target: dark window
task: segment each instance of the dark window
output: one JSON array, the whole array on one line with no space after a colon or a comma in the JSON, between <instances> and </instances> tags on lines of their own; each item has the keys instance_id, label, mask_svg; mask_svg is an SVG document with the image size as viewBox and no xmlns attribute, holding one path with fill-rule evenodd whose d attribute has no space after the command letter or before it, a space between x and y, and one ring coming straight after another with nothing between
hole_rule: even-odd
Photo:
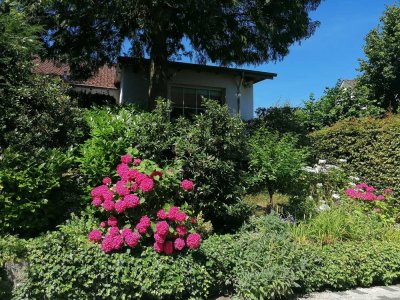
<instances>
[{"instance_id":1,"label":"dark window","mask_svg":"<svg viewBox=\"0 0 400 300\"><path fill-rule=\"evenodd\" d=\"M173 109L172 116L175 117L181 116L183 115L189 117L195 114L201 113L204 109L203 104L203 99L211 99L216 100L222 104L224 103L224 89L218 88L200 88L194 87L172 86L171 89L171 98Z\"/></svg>"}]
</instances>

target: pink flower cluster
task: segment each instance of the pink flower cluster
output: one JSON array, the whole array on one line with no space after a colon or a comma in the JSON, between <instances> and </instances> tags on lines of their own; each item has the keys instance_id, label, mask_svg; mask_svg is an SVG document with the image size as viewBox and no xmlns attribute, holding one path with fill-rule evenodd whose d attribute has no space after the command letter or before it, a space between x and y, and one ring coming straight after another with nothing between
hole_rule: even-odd
<instances>
[{"instance_id":1,"label":"pink flower cluster","mask_svg":"<svg viewBox=\"0 0 400 300\"><path fill-rule=\"evenodd\" d=\"M154 239L155 241L153 245L154 250L159 253L164 253L168 255L173 254L174 250L179 251L183 250L186 246L190 249L195 249L199 247L201 243L201 235L197 233L188 233L188 229L182 223L186 221L190 221L185 213L180 211L180 208L173 206L167 212L162 209L157 212L157 217L160 221L156 222L156 229L154 235Z\"/></svg>"},{"instance_id":2,"label":"pink flower cluster","mask_svg":"<svg viewBox=\"0 0 400 300\"><path fill-rule=\"evenodd\" d=\"M157 212L157 223L153 224L150 218L146 215L138 215L138 210L134 209L145 201L140 200L139 196L145 198L146 194L152 191L156 188L154 180L158 181L162 179L164 174L160 171L153 171L148 175L140 171L142 161L138 158L133 158L130 154L126 154L121 157L121 163L117 166L116 171L120 178L113 184L112 180L109 176L101 180L103 184L92 189L91 193L92 203L95 207L102 208L103 211L112 215L105 221L101 222L98 229L92 230L88 235L88 239L93 242L100 244L102 250L106 253L121 250L124 245L131 248L136 247L141 240L144 244L151 231L155 231L153 233L154 242L153 247L159 253L163 253L170 255L175 251L182 251L186 246L189 250L198 248L201 242L201 238L200 234L196 233L191 229L196 222L196 218L191 218L178 207L174 206L170 208L166 211L162 209ZM180 183L180 187L187 192L195 187L192 181L185 179ZM135 226L133 215L140 218ZM170 175L172 171L167 169L166 174ZM121 229L117 226L122 223Z\"/></svg>"},{"instance_id":3,"label":"pink flower cluster","mask_svg":"<svg viewBox=\"0 0 400 300\"><path fill-rule=\"evenodd\" d=\"M346 195L351 198L355 200L370 201L382 201L386 200L386 199L385 195L376 193L376 189L372 186L367 185L369 184L364 183L360 183L355 186L355 188L350 188L345 191ZM392 193L392 190L388 189L386 189L384 194L388 195Z\"/></svg>"}]
</instances>

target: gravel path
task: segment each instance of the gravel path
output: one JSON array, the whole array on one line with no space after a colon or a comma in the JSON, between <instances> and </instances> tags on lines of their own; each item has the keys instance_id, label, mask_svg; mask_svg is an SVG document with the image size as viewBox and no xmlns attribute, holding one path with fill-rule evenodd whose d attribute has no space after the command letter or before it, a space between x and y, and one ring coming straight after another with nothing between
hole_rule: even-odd
<instances>
[{"instance_id":1,"label":"gravel path","mask_svg":"<svg viewBox=\"0 0 400 300\"><path fill-rule=\"evenodd\" d=\"M400 285L396 285L394 286L383 286L368 288L358 288L354 290L350 290L341 292L331 292L313 293L309 295L297 299L300 300L340 300L338 299L347 300L400 300Z\"/></svg>"}]
</instances>

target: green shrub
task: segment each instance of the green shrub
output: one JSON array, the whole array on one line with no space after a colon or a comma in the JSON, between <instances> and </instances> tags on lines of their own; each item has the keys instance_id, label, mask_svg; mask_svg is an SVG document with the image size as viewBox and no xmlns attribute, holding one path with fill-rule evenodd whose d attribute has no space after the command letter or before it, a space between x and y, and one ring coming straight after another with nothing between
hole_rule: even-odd
<instances>
[{"instance_id":1,"label":"green shrub","mask_svg":"<svg viewBox=\"0 0 400 300\"><path fill-rule=\"evenodd\" d=\"M71 150L64 153L58 150L38 150L35 155L18 153L9 147L2 155L0 159L0 232L4 232L26 236L32 235L51 228L60 223L68 217L68 213L76 208L80 206L79 197L79 187L71 170L74 166L74 157Z\"/></svg>"},{"instance_id":2,"label":"green shrub","mask_svg":"<svg viewBox=\"0 0 400 300\"><path fill-rule=\"evenodd\" d=\"M396 191L400 190L400 115L394 115L381 119L366 118L341 121L329 128L311 134L312 142L314 146L315 156L322 159L332 160L339 159L347 159L349 165L349 169L364 181L378 188L391 188Z\"/></svg>"},{"instance_id":3,"label":"green shrub","mask_svg":"<svg viewBox=\"0 0 400 300\"><path fill-rule=\"evenodd\" d=\"M60 231L51 233L40 240L35 247L30 248L28 259L29 264L28 273L28 280L16 290L15 295L16 299L145 299L206 299L212 282L211 278L202 262L201 257L197 259L194 251L193 255L179 256L166 256L157 254L152 248L146 248L140 253L121 252L108 255L101 251L97 245L87 242L86 233L95 225L93 219L74 219L65 225L60 227Z\"/></svg>"},{"instance_id":4,"label":"green shrub","mask_svg":"<svg viewBox=\"0 0 400 300\"><path fill-rule=\"evenodd\" d=\"M232 117L226 106L221 106L214 101L206 101L206 110L204 114L196 116L191 120L169 120L170 103L160 100L155 111L149 113L136 111L131 107L97 109L88 112L86 116L90 129L90 137L81 148L81 154L79 159L81 172L89 186L94 186L105 176L111 173L118 162L119 156L125 152L128 147L135 147L143 154L142 158L154 160L162 167L178 163L182 165L184 177L192 180L197 184L193 195L185 200L197 211L203 211L206 219L211 219L217 229L237 227L251 212L250 207L240 200L244 190L244 173L247 167L247 154L245 128L244 123L237 117Z\"/></svg>"},{"instance_id":5,"label":"green shrub","mask_svg":"<svg viewBox=\"0 0 400 300\"><path fill-rule=\"evenodd\" d=\"M298 251L298 260L302 261L304 265L298 271L302 279L299 281L302 291L309 292L327 289L342 290L357 287L366 287L381 284L388 285L400 280L400 245L399 241L387 241L367 240L362 242L357 242L353 241L321 247L317 245L302 246Z\"/></svg>"}]
</instances>

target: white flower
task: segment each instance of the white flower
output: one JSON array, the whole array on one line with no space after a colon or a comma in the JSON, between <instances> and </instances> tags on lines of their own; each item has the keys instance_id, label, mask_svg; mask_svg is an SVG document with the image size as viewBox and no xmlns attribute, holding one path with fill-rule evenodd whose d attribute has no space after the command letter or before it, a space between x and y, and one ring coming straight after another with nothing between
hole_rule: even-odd
<instances>
[{"instance_id":1,"label":"white flower","mask_svg":"<svg viewBox=\"0 0 400 300\"><path fill-rule=\"evenodd\" d=\"M336 200L340 199L340 195L335 193L333 195L332 193L332 198L336 199Z\"/></svg>"},{"instance_id":2,"label":"white flower","mask_svg":"<svg viewBox=\"0 0 400 300\"><path fill-rule=\"evenodd\" d=\"M322 204L321 207L320 205L318 209L321 211L327 210L330 209L329 205L325 204Z\"/></svg>"},{"instance_id":3,"label":"white flower","mask_svg":"<svg viewBox=\"0 0 400 300\"><path fill-rule=\"evenodd\" d=\"M326 164L327 161L322 159L321 158L318 162L318 164Z\"/></svg>"},{"instance_id":4,"label":"white flower","mask_svg":"<svg viewBox=\"0 0 400 300\"><path fill-rule=\"evenodd\" d=\"M322 187L324 185L321 183L317 183L317 187Z\"/></svg>"},{"instance_id":5,"label":"white flower","mask_svg":"<svg viewBox=\"0 0 400 300\"><path fill-rule=\"evenodd\" d=\"M339 159L338 161L342 163L347 163L347 159Z\"/></svg>"},{"instance_id":6,"label":"white flower","mask_svg":"<svg viewBox=\"0 0 400 300\"><path fill-rule=\"evenodd\" d=\"M360 178L355 176L349 176L350 179L356 181L360 181Z\"/></svg>"},{"instance_id":7,"label":"white flower","mask_svg":"<svg viewBox=\"0 0 400 300\"><path fill-rule=\"evenodd\" d=\"M349 186L354 187L356 186L356 184L352 182L351 183L350 181Z\"/></svg>"}]
</instances>

